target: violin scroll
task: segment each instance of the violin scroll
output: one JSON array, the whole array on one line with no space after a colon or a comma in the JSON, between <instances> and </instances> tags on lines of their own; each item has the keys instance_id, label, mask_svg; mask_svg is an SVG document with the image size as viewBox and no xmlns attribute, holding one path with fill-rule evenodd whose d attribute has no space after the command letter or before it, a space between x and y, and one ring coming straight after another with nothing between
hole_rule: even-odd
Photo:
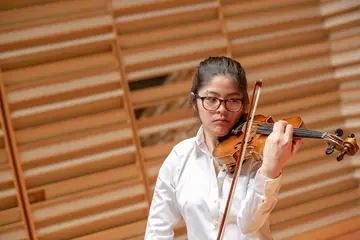
<instances>
[{"instance_id":1,"label":"violin scroll","mask_svg":"<svg viewBox=\"0 0 360 240\"><path fill-rule=\"evenodd\" d=\"M344 140L340 137L344 134L343 133L342 129L338 129L335 131L335 135L329 134L325 134L323 139L327 142L328 146L328 147L325 152L328 155L332 154L336 149L339 152L336 158L338 162L339 161L343 160L344 156L347 155L353 156L354 155L358 152L359 148L354 134L349 134L347 138Z\"/></svg>"}]
</instances>

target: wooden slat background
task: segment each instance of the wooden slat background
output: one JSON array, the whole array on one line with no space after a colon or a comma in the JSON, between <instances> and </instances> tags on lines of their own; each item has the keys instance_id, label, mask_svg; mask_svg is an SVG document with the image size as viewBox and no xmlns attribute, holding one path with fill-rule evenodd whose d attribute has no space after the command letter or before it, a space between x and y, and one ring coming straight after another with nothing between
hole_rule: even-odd
<instances>
[{"instance_id":1,"label":"wooden slat background","mask_svg":"<svg viewBox=\"0 0 360 240\"><path fill-rule=\"evenodd\" d=\"M262 78L264 84L258 112L278 119L297 115L302 116L308 128L332 132L341 127L348 134L360 135L360 4L357 0L268 0L246 1L224 0L64 0L60 1L30 0L3 0L0 7L0 75L1 105L0 128L0 239L133 239L143 239L149 205L159 168L174 144L195 134L199 126L187 99L194 69L200 61L210 55L228 55L240 61L247 70L250 92L255 81ZM306 140L300 152L285 168L278 204L271 216L271 226L275 239L360 239L360 155L345 158L343 162L336 162L335 155L325 156L326 143L318 140ZM176 239L186 239L186 230L182 221L176 228Z\"/></svg>"}]
</instances>

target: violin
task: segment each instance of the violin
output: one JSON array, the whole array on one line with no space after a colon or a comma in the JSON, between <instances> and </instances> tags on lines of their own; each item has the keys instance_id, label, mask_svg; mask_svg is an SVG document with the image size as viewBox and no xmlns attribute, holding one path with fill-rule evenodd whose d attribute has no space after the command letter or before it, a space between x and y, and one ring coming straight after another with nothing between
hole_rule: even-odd
<instances>
[{"instance_id":1,"label":"violin","mask_svg":"<svg viewBox=\"0 0 360 240\"><path fill-rule=\"evenodd\" d=\"M213 151L213 156L219 160L224 161L223 167L226 172L234 174L230 188L228 197L223 217L220 226L217 238L219 240L223 238L224 231L223 230L226 225L227 218L233 197L233 190L236 185L246 154L250 154L256 160L261 160L267 136L271 134L275 120L270 116L265 116L260 114L255 115L262 84L262 80L256 82L254 88L248 114L244 115L231 131L224 137L218 138L219 142L215 147ZM334 134L314 130L306 129L305 125L300 116L283 119L294 127L293 137L315 138L324 140L328 145L325 152L328 156L336 150L339 152L337 156L337 161L341 161L345 155L354 155L358 152L359 148L354 134L350 134L346 139L342 139L343 132L341 129L337 129Z\"/></svg>"},{"instance_id":2,"label":"violin","mask_svg":"<svg viewBox=\"0 0 360 240\"><path fill-rule=\"evenodd\" d=\"M354 155L358 152L359 148L354 134L350 134L347 138L342 139L343 131L341 128L337 129L334 134L314 130L306 129L303 120L298 116L282 119L294 127L293 137L322 139L326 142L328 146L325 152L328 155L332 154L335 150L339 152L336 158L340 162L344 157L344 155ZM228 173L234 173L236 161L234 160L238 158L239 151L241 144L244 144L245 121L242 120L231 130L229 134L224 137L218 139L219 141L213 152L214 157L223 160L225 165L224 168ZM247 145L247 152L256 160L261 160L267 136L271 133L275 122L271 116L255 115L253 121L252 127Z\"/></svg>"}]
</instances>

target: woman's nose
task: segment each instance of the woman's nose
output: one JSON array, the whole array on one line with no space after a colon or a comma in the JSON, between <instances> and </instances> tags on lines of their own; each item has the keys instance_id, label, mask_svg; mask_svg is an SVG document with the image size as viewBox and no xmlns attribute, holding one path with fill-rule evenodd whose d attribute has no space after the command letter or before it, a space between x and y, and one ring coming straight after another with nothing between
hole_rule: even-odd
<instances>
[{"instance_id":1,"label":"woman's nose","mask_svg":"<svg viewBox=\"0 0 360 240\"><path fill-rule=\"evenodd\" d=\"M228 111L227 110L225 106L225 102L221 102L220 107L219 105L218 111L219 113L224 114Z\"/></svg>"}]
</instances>

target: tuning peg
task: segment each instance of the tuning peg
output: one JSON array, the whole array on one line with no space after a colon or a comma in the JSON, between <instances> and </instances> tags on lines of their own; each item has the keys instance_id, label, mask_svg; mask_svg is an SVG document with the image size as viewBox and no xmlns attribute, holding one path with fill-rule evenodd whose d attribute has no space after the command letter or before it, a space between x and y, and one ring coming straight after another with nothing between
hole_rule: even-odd
<instances>
[{"instance_id":1,"label":"tuning peg","mask_svg":"<svg viewBox=\"0 0 360 240\"><path fill-rule=\"evenodd\" d=\"M336 128L335 135L341 137L343 134L343 130L339 128L337 130Z\"/></svg>"},{"instance_id":2,"label":"tuning peg","mask_svg":"<svg viewBox=\"0 0 360 240\"><path fill-rule=\"evenodd\" d=\"M346 153L346 151L343 151L339 153L337 157L337 161L339 161L343 160L343 158Z\"/></svg>"},{"instance_id":3,"label":"tuning peg","mask_svg":"<svg viewBox=\"0 0 360 240\"><path fill-rule=\"evenodd\" d=\"M348 137L351 138L355 138L355 134L352 133L351 135L350 133Z\"/></svg>"},{"instance_id":4,"label":"tuning peg","mask_svg":"<svg viewBox=\"0 0 360 240\"><path fill-rule=\"evenodd\" d=\"M331 146L329 146L326 150L326 152L325 150L326 155L329 155L333 153L334 151L335 146L333 145Z\"/></svg>"}]
</instances>

